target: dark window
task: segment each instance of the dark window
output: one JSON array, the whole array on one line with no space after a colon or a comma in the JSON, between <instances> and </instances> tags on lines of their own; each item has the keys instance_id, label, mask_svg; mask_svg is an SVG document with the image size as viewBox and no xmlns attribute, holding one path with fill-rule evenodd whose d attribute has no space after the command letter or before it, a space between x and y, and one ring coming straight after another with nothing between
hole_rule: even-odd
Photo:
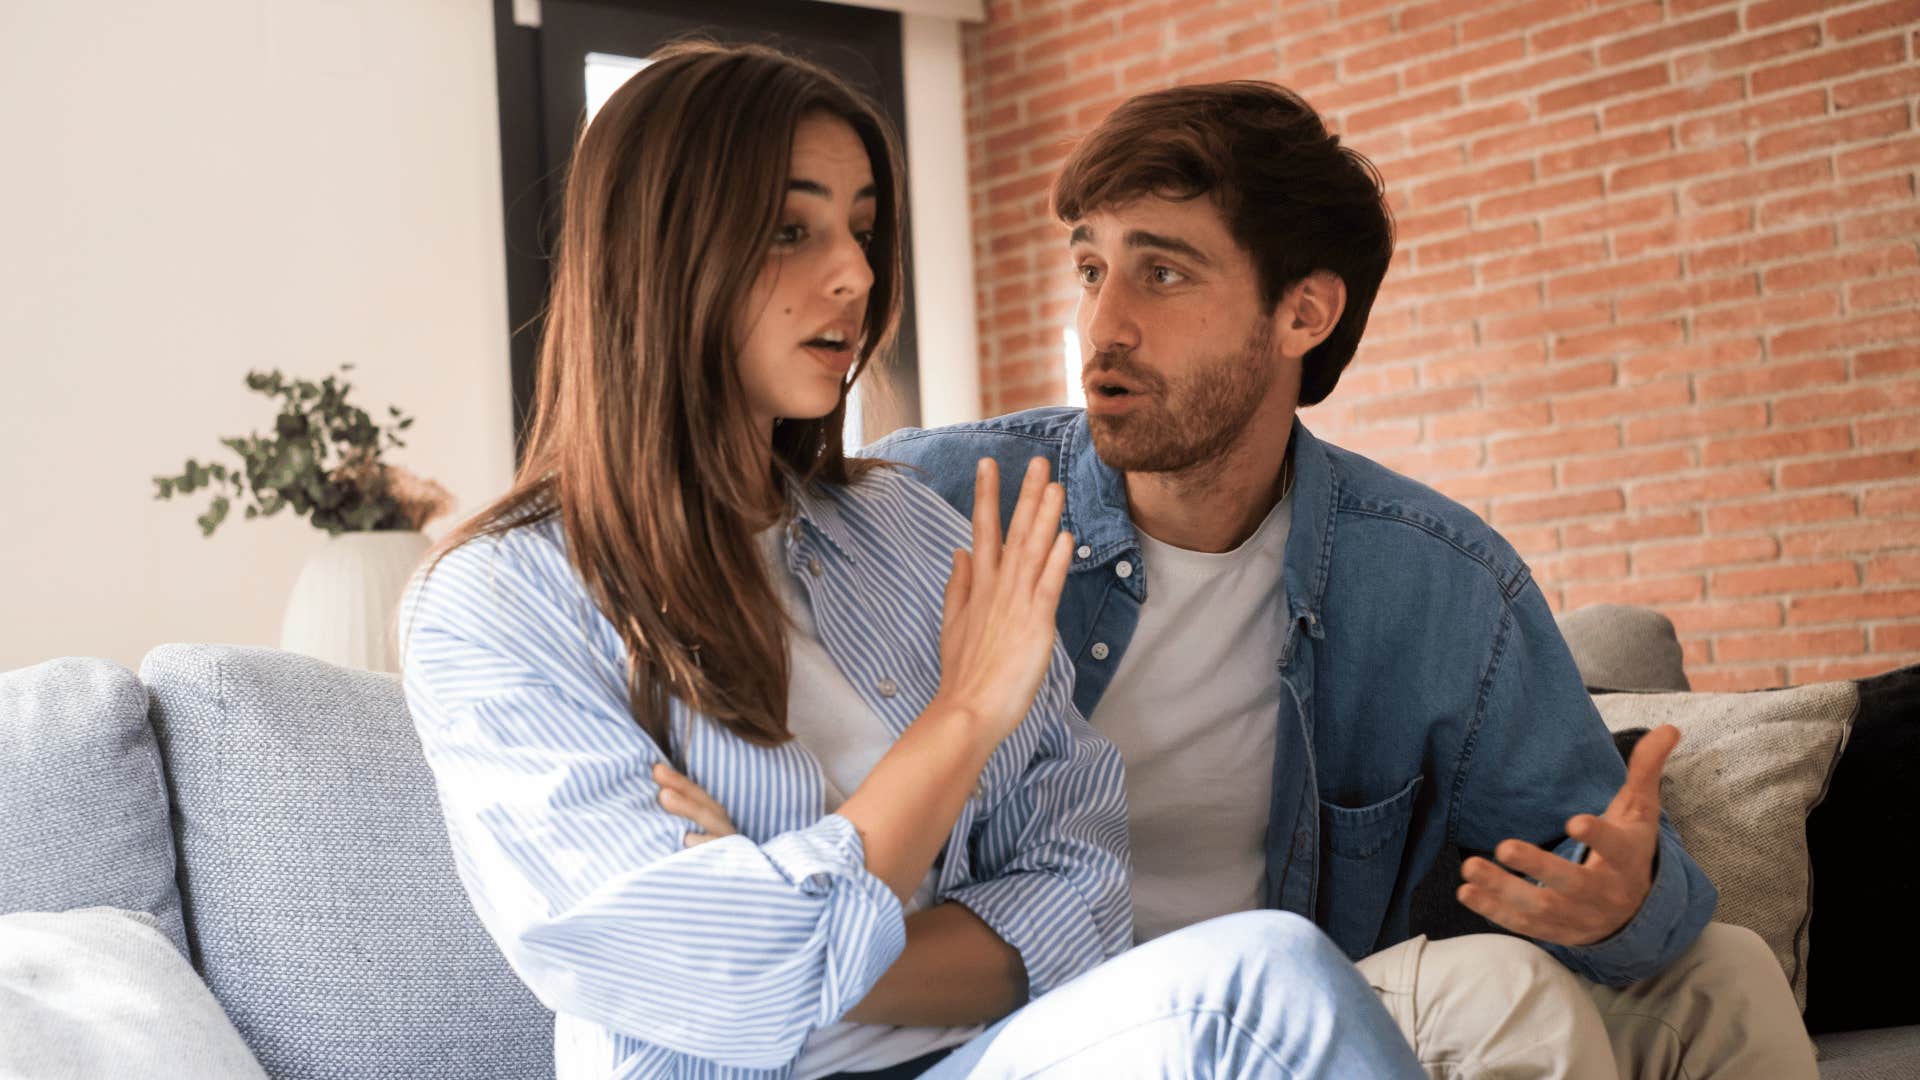
<instances>
[{"instance_id":1,"label":"dark window","mask_svg":"<svg viewBox=\"0 0 1920 1080\"><path fill-rule=\"evenodd\" d=\"M513 0L494 0L499 91L516 457L525 446L542 312L549 287L548 251L554 233L569 153L587 113L589 71L599 84L667 42L693 34L720 41L764 43L817 61L874 97L904 140L906 136L900 18L897 13L794 0L542 0L539 28L515 25ZM888 389L880 400L868 400L868 430L880 431L918 422L918 386L912 281L909 269L897 359L888 370Z\"/></svg>"}]
</instances>

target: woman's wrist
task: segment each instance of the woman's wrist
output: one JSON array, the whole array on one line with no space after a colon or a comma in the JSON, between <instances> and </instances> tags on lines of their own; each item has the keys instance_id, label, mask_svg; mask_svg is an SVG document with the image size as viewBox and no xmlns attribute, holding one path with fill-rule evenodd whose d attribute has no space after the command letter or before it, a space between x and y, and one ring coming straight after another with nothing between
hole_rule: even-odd
<instances>
[{"instance_id":1,"label":"woman's wrist","mask_svg":"<svg viewBox=\"0 0 1920 1080\"><path fill-rule=\"evenodd\" d=\"M930 702L917 723L945 732L949 732L982 752L982 756L990 755L1008 733L1005 726L996 722L978 708L939 692Z\"/></svg>"}]
</instances>

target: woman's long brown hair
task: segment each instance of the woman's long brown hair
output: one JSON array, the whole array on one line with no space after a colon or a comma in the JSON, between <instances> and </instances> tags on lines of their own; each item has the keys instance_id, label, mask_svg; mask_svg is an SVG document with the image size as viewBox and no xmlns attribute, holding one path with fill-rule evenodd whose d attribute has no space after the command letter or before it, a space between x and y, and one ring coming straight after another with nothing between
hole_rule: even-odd
<instances>
[{"instance_id":1,"label":"woman's long brown hair","mask_svg":"<svg viewBox=\"0 0 1920 1080\"><path fill-rule=\"evenodd\" d=\"M437 544L432 561L468 541L558 515L573 568L627 647L630 702L635 720L670 755L667 698L672 696L757 744L785 741L788 674L784 614L753 542L753 531L778 515L786 484L847 483L872 465L845 457L841 437L847 396L823 419L782 421L773 435L773 476L766 476L766 432L755 430L737 372L734 324L767 257L783 211L794 129L802 116L819 110L848 121L867 149L879 193L863 339L848 386L892 338L900 307L901 259L898 150L888 127L870 102L826 70L769 49L680 43L662 50L606 102L576 145L568 176L527 449L510 490Z\"/></svg>"}]
</instances>

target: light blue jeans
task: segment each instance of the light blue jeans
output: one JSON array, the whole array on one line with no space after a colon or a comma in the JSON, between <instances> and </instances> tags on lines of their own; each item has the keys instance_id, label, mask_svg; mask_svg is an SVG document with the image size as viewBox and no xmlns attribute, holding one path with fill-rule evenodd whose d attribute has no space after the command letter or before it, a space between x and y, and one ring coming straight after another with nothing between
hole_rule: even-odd
<instances>
[{"instance_id":1,"label":"light blue jeans","mask_svg":"<svg viewBox=\"0 0 1920 1080\"><path fill-rule=\"evenodd\" d=\"M1030 1077L1191 1078L1195 1080L1424 1078L1424 1073L1398 1028L1353 964L1309 921L1287 912L1257 911L1224 916L1174 932L1133 949L1014 1012L923 1074L923 1080Z\"/></svg>"}]
</instances>

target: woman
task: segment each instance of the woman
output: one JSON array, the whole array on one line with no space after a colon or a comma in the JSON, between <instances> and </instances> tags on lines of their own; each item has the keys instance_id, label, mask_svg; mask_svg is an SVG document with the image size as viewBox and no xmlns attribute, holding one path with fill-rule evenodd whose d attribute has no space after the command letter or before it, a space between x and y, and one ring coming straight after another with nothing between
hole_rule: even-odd
<instances>
[{"instance_id":1,"label":"woman","mask_svg":"<svg viewBox=\"0 0 1920 1080\"><path fill-rule=\"evenodd\" d=\"M1068 1031L1036 1003L984 1037L980 1027L1123 951L1131 938L1119 759L1071 709L1069 665L1052 626L1072 542L1059 528L1063 496L1036 462L1002 541L992 464L983 462L972 530L935 495L893 469L844 458L839 438L847 390L894 329L901 276L897 153L876 111L826 72L766 49L673 46L611 98L578 143L569 178L531 442L513 490L447 538L404 604L406 693L442 798L458 867L478 913L516 971L555 1012L560 1077L822 1076L844 1071L994 1070L993 1053L1032 1059L1021 1040ZM1170 1000L1200 1002L1191 977L1120 971L1135 1010L1101 1007L1108 1027L1070 1031L1110 1047L1118 1029L1163 1047L1147 1015ZM1305 1061L1316 1035L1267 1018L1284 1054ZM1259 995L1209 989L1214 1013L1239 1018ZM1273 931L1299 945L1290 925L1267 920L1215 935L1222 943ZM1238 973L1238 944L1229 962L1184 961L1222 979Z\"/></svg>"}]
</instances>

